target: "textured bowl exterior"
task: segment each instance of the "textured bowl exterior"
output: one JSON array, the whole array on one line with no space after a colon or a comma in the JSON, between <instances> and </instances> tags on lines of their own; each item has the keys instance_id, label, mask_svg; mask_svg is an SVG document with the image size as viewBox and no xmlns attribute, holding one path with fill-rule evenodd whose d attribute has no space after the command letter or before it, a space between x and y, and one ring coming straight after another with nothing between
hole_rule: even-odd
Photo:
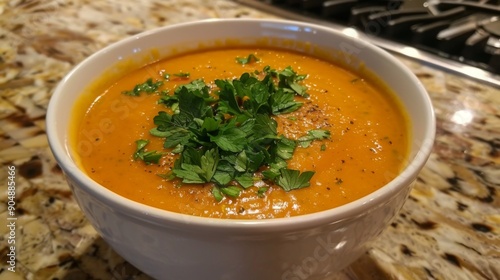
<instances>
[{"instance_id":1,"label":"textured bowl exterior","mask_svg":"<svg viewBox=\"0 0 500 280\"><path fill-rule=\"evenodd\" d=\"M389 223L403 205L419 172L429 156L434 139L435 121L431 103L425 90L413 74L402 64L386 52L366 43L362 38L353 37L321 26L291 21L245 19L241 20L214 20L188 23L161 28L146 32L116 43L94 54L72 70L57 87L50 102L47 117L49 144L83 212L102 237L122 256L139 269L158 279L325 279L348 265L364 252L364 245L378 235ZM81 90L114 65L128 59L144 62L153 49L164 50L176 45L176 51L197 48L201 42L205 45L218 44L228 38L249 42L266 38L278 38L309 42L337 54L346 64L362 62L373 71L394 90L408 112L412 125L412 151L405 170L391 182L376 192L344 206L321 212L297 217L268 220L230 220L203 218L174 213L146 206L119 196L93 181L80 170L74 160L68 141L71 111ZM156 55L151 57L151 61L168 54L161 51ZM304 49L302 45L286 45L290 48Z\"/></svg>"}]
</instances>

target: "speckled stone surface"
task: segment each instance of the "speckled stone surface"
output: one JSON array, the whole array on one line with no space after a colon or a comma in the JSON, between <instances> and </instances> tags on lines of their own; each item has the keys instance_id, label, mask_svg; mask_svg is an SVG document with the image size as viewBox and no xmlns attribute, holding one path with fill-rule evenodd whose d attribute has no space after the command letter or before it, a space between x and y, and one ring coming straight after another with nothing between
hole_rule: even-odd
<instances>
[{"instance_id":1,"label":"speckled stone surface","mask_svg":"<svg viewBox=\"0 0 500 280\"><path fill-rule=\"evenodd\" d=\"M45 113L51 93L58 82L76 63L101 48L120 39L154 27L201 19L227 17L274 17L225 0L204 1L200 0L139 0L69 0L43 1L1 0L0 5L0 204L0 220L7 225L0 227L0 279L148 279L148 277L123 260L100 238L79 209L48 147L45 132ZM432 99L437 114L438 132L433 152L408 200L398 217L368 248L366 254L344 271L333 278L340 279L500 279L500 90L437 70L412 61L402 59L425 85ZM8 182L15 181L15 212L9 212ZM9 270L10 239L15 239L15 273ZM9 178L9 167L15 167L15 178ZM15 221L14 238L8 225Z\"/></svg>"}]
</instances>

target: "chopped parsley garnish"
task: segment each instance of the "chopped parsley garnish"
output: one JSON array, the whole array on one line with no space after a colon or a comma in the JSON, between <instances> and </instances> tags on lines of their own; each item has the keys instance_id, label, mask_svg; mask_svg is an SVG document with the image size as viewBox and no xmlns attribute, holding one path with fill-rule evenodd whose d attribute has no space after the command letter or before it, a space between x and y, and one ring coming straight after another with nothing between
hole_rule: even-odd
<instances>
[{"instance_id":1,"label":"chopped parsley garnish","mask_svg":"<svg viewBox=\"0 0 500 280\"><path fill-rule=\"evenodd\" d=\"M272 69L268 66L266 66L263 71L266 73L270 74L275 77L277 77L279 81L278 86L283 88L287 91L291 91L299 95L304 97L308 97L308 94L306 92L307 89L306 86L301 85L297 82L304 80L308 75L299 75L289 66L283 70L279 71Z\"/></svg>"},{"instance_id":2,"label":"chopped parsley garnish","mask_svg":"<svg viewBox=\"0 0 500 280\"><path fill-rule=\"evenodd\" d=\"M300 146L305 148L309 146L313 140L317 140L328 139L330 136L330 131L326 130L312 130L308 131L307 135L301 137L297 140Z\"/></svg>"},{"instance_id":3,"label":"chopped parsley garnish","mask_svg":"<svg viewBox=\"0 0 500 280\"><path fill-rule=\"evenodd\" d=\"M232 197L238 197L241 190L239 187L235 186L227 186L229 187L224 187L220 188L220 191L226 195Z\"/></svg>"},{"instance_id":4,"label":"chopped parsley garnish","mask_svg":"<svg viewBox=\"0 0 500 280\"><path fill-rule=\"evenodd\" d=\"M181 72L172 74L168 73L164 73L163 75L163 78L168 81L169 79L170 81L171 76L180 77L178 78L186 79L190 77L190 73L188 72Z\"/></svg>"},{"instance_id":5,"label":"chopped parsley garnish","mask_svg":"<svg viewBox=\"0 0 500 280\"><path fill-rule=\"evenodd\" d=\"M264 195L267 191L270 188L266 187L260 187L259 189L258 187L257 194L260 197L264 197Z\"/></svg>"},{"instance_id":6,"label":"chopped parsley garnish","mask_svg":"<svg viewBox=\"0 0 500 280\"><path fill-rule=\"evenodd\" d=\"M153 93L157 93L159 88L163 85L163 81L157 81L155 82L150 78L144 82L135 86L133 90L131 90L123 91L122 93L126 95L133 96L138 96L142 93L149 93L147 94Z\"/></svg>"},{"instance_id":7,"label":"chopped parsley garnish","mask_svg":"<svg viewBox=\"0 0 500 280\"><path fill-rule=\"evenodd\" d=\"M178 72L180 73L176 73L172 75L183 78L187 78L190 77L190 73L188 72Z\"/></svg>"},{"instance_id":8,"label":"chopped parsley garnish","mask_svg":"<svg viewBox=\"0 0 500 280\"><path fill-rule=\"evenodd\" d=\"M161 95L159 102L169 108L169 112L161 111L154 117L153 122L157 126L150 130L150 134L157 137L164 138L163 147L178 155L170 172L166 174L161 174L162 178L170 179L175 178L186 184L196 184L213 183L212 193L218 202L225 197L238 197L242 190L254 186L256 181L269 180L287 191L308 187L314 171L301 172L287 168L287 160L291 159L297 146L308 147L312 141L330 138L329 130L311 130L304 136L296 140L278 134L277 123L271 116L294 112L303 105L294 97L298 96L307 97L306 87L298 83L307 76L296 74L290 66L281 71L265 66L262 72L246 73L242 74L239 79L213 81L217 87L213 89L202 80L198 79L177 87L172 95ZM158 163L162 153L145 151L148 140L138 140L134 158L143 160L147 163ZM260 197L267 191L267 187L260 187L257 192ZM245 61L257 60L255 56L249 55ZM263 78L259 79L259 73Z\"/></svg>"},{"instance_id":9,"label":"chopped parsley garnish","mask_svg":"<svg viewBox=\"0 0 500 280\"><path fill-rule=\"evenodd\" d=\"M260 60L254 54L250 54L246 57L242 57L244 58L238 57L236 57L236 60L238 63L243 65L252 63L253 62L257 62Z\"/></svg>"},{"instance_id":10,"label":"chopped parsley garnish","mask_svg":"<svg viewBox=\"0 0 500 280\"><path fill-rule=\"evenodd\" d=\"M158 163L162 155L162 153L155 151L146 151L145 148L146 146L149 142L149 140L145 140L141 139L136 141L136 147L137 145L134 155L133 154L134 159L138 159L142 160L147 164Z\"/></svg>"},{"instance_id":11,"label":"chopped parsley garnish","mask_svg":"<svg viewBox=\"0 0 500 280\"><path fill-rule=\"evenodd\" d=\"M212 189L212 193L214 197L218 202L222 200L224 197L222 193L219 188L220 187L214 186Z\"/></svg>"},{"instance_id":12,"label":"chopped parsley garnish","mask_svg":"<svg viewBox=\"0 0 500 280\"><path fill-rule=\"evenodd\" d=\"M277 184L283 188L286 191L308 187L310 184L310 180L315 172L313 171L305 171L301 173L299 170L293 170L284 168L280 170L281 174L277 180Z\"/></svg>"}]
</instances>

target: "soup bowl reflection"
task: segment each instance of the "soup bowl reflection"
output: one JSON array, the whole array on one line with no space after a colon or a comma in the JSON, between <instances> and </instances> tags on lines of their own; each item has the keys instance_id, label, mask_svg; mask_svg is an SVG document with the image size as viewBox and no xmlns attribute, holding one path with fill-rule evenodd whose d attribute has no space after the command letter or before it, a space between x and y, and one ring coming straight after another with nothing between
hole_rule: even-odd
<instances>
[{"instance_id":1,"label":"soup bowl reflection","mask_svg":"<svg viewBox=\"0 0 500 280\"><path fill-rule=\"evenodd\" d=\"M165 27L139 34L116 43L92 55L77 66L60 82L51 99L47 115L47 132L50 146L57 161L61 167L80 207L90 222L107 243L126 260L150 276L163 279L324 279L347 266L364 252L366 243L374 239L387 226L403 205L419 172L430 154L434 138L435 122L432 106L426 91L409 69L391 55L360 38L317 25L291 21L246 19L242 20L213 20L187 23ZM355 67L361 63L372 71L394 91L408 114L411 125L411 150L403 171L394 179L378 190L360 199L334 209L295 217L263 220L230 220L197 217L161 210L132 201L114 193L90 179L78 165L69 142L72 110L83 89L115 65L128 61L145 64L166 55L160 50L183 50L196 49L201 43L222 42L228 38L250 43L260 40L291 40L310 44L332 53L345 64ZM285 48L305 50L304 44L289 45Z\"/></svg>"}]
</instances>

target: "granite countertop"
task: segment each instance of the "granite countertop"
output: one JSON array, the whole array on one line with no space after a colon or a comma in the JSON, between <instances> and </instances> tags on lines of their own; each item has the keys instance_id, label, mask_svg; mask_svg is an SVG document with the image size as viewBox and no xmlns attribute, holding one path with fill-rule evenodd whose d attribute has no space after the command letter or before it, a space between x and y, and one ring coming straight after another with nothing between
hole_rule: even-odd
<instances>
[{"instance_id":1,"label":"granite countertop","mask_svg":"<svg viewBox=\"0 0 500 280\"><path fill-rule=\"evenodd\" d=\"M100 238L79 209L49 149L45 133L45 114L50 95L58 81L77 63L95 51L120 39L157 26L208 18L235 17L274 17L230 1L174 0L120 0L70 0L36 1L12 0L0 2L0 162L1 166L0 219L8 225L0 227L1 279L148 279L148 277L123 260ZM368 248L366 254L339 275L339 279L500 279L500 90L401 58L424 84L432 99L437 116L437 136L433 152L406 204L391 225ZM15 212L9 212L8 184L15 181ZM15 240L15 273L9 270L11 240ZM9 176L9 167L15 169ZM15 230L9 227L14 222Z\"/></svg>"}]
</instances>

